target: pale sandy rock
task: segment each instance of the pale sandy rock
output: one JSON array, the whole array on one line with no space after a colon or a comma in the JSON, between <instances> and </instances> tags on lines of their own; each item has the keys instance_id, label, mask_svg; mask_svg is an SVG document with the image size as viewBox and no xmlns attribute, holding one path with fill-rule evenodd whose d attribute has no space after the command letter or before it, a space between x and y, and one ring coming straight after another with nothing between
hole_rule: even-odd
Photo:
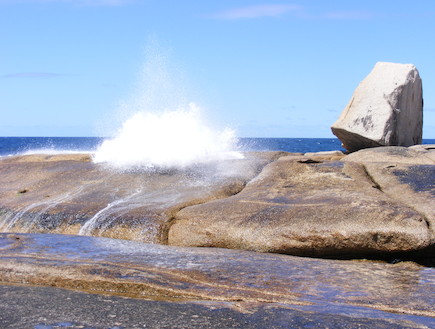
<instances>
[{"instance_id":1,"label":"pale sandy rock","mask_svg":"<svg viewBox=\"0 0 435 329\"><path fill-rule=\"evenodd\" d=\"M244 159L230 160L199 166L185 170L125 171L116 171L101 164L96 164L90 161L90 156L85 154L49 155L31 155L2 158L0 162L0 232L37 232L93 235L135 240L151 243L165 243L167 227L171 221L174 212L186 206L238 193L248 181L257 175L266 164L280 156L281 152L256 153L246 154Z\"/></svg>"},{"instance_id":2,"label":"pale sandy rock","mask_svg":"<svg viewBox=\"0 0 435 329\"><path fill-rule=\"evenodd\" d=\"M344 155L342 151L341 151L335 150L337 151L326 151L314 152L310 152L304 153L304 156L342 156Z\"/></svg>"},{"instance_id":3,"label":"pale sandy rock","mask_svg":"<svg viewBox=\"0 0 435 329\"><path fill-rule=\"evenodd\" d=\"M429 229L432 233L432 243L435 247L435 205L434 201L435 197L435 165L411 165L401 164L391 165L377 162L375 163L366 163L365 168L370 176L380 187L382 191L392 199L417 211L423 215Z\"/></svg>"},{"instance_id":4,"label":"pale sandy rock","mask_svg":"<svg viewBox=\"0 0 435 329\"><path fill-rule=\"evenodd\" d=\"M342 158L342 161L349 162L367 163L378 162L389 163L393 165L400 163L402 164L425 165L435 165L435 149L427 148L422 145L412 147L402 147L398 146L380 147L360 150L350 154Z\"/></svg>"},{"instance_id":5,"label":"pale sandy rock","mask_svg":"<svg viewBox=\"0 0 435 329\"><path fill-rule=\"evenodd\" d=\"M353 153L343 158L342 162L355 162L363 165L367 173L383 193L392 199L417 211L423 215L429 229L432 233L432 244L435 245L435 205L434 201L435 195L435 150L434 145L418 145L410 147L381 147L361 150Z\"/></svg>"},{"instance_id":6,"label":"pale sandy rock","mask_svg":"<svg viewBox=\"0 0 435 329\"><path fill-rule=\"evenodd\" d=\"M435 163L435 144L418 144L420 145L416 145L409 147L409 149L414 150L421 152L423 152L426 157L429 158Z\"/></svg>"},{"instance_id":7,"label":"pale sandy rock","mask_svg":"<svg viewBox=\"0 0 435 329\"><path fill-rule=\"evenodd\" d=\"M421 143L422 139L423 108L422 89L422 82L416 67L410 64L403 64L378 62L370 73L360 84L356 89L350 101L341 114L339 118L331 127L332 131L342 142L344 147L350 152L369 147L398 145L403 147Z\"/></svg>"},{"instance_id":8,"label":"pale sandy rock","mask_svg":"<svg viewBox=\"0 0 435 329\"><path fill-rule=\"evenodd\" d=\"M424 257L434 244L434 209L433 204L435 167L429 155L434 151L430 146L408 148L402 147L385 147L359 151L347 156L337 152L300 155L280 152L245 153L245 159L232 160L183 170L141 171L114 171L102 165L92 163L88 155L48 156L27 156L0 159L0 232L38 232L94 235L154 243L194 246L220 247L313 256L361 256L382 257L396 253L418 252L418 257Z\"/></svg>"},{"instance_id":9,"label":"pale sandy rock","mask_svg":"<svg viewBox=\"0 0 435 329\"><path fill-rule=\"evenodd\" d=\"M377 184L371 179L363 165L350 162L328 161L305 161L292 157L284 157L265 167L261 174L253 180L238 194L227 198L185 208L176 214L174 222L169 231L168 244L184 246L219 247L314 256L329 256L358 255L420 250L431 246L432 234L422 214L383 193Z\"/></svg>"}]
</instances>

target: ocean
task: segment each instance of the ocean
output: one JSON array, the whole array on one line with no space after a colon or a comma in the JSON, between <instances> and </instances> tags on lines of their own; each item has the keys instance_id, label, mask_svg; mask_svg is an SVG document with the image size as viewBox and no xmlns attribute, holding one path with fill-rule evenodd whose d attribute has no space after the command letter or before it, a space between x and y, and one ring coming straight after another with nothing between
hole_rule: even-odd
<instances>
[{"instance_id":1,"label":"ocean","mask_svg":"<svg viewBox=\"0 0 435 329\"><path fill-rule=\"evenodd\" d=\"M0 137L0 156L8 156L29 153L67 153L94 152L101 144L106 139L101 137ZM239 138L237 145L238 150L243 151L275 151L298 152L302 153L309 152L315 152L337 150L345 151L341 146L341 142L336 138ZM435 139L424 139L423 144L435 144Z\"/></svg>"}]
</instances>

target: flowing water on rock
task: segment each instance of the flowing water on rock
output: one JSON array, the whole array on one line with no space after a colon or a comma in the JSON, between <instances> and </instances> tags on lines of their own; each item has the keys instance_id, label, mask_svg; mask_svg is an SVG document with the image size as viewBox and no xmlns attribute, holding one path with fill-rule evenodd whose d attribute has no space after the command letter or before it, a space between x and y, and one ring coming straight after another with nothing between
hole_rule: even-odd
<instances>
[{"instance_id":1,"label":"flowing water on rock","mask_svg":"<svg viewBox=\"0 0 435 329\"><path fill-rule=\"evenodd\" d=\"M107 204L107 206L99 211L80 228L79 235L92 235L93 231L97 228L103 229L108 227L115 218L120 216L127 211L132 208L130 201L143 190L139 189L132 194L131 194L123 198L121 198ZM114 214L117 216L113 218Z\"/></svg>"},{"instance_id":2,"label":"flowing water on rock","mask_svg":"<svg viewBox=\"0 0 435 329\"><path fill-rule=\"evenodd\" d=\"M51 209L66 201L71 200L82 192L84 188L81 186L73 190L55 197L43 200L39 202L32 203L19 209L15 209L14 211L9 211L5 214L0 222L0 231L6 232L13 231L16 226L19 226L19 232L32 232L37 224L39 219L47 215L50 209Z\"/></svg>"}]
</instances>

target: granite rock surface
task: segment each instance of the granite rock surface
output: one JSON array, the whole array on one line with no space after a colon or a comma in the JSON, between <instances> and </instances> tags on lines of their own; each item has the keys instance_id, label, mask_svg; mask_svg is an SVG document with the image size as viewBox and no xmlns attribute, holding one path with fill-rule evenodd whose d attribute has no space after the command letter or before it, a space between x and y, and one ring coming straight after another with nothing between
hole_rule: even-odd
<instances>
[{"instance_id":1,"label":"granite rock surface","mask_svg":"<svg viewBox=\"0 0 435 329\"><path fill-rule=\"evenodd\" d=\"M412 64L403 64L378 62L370 73L360 84L356 89L349 102L338 119L331 127L332 131L342 142L344 147L351 152L365 148L380 146L409 146L422 143L423 103L422 82L417 69Z\"/></svg>"},{"instance_id":2,"label":"granite rock surface","mask_svg":"<svg viewBox=\"0 0 435 329\"><path fill-rule=\"evenodd\" d=\"M9 157L0 160L0 230L4 232L42 232L101 236L152 243L197 247L217 247L299 255L342 258L355 257L389 258L413 256L433 260L435 236L434 179L434 147L430 145L408 147L384 147L362 150L346 156L340 152L328 152L297 154L278 152L249 153L242 159L182 170L148 171L114 171L102 165L92 163L89 155L40 155Z\"/></svg>"},{"instance_id":3,"label":"granite rock surface","mask_svg":"<svg viewBox=\"0 0 435 329\"><path fill-rule=\"evenodd\" d=\"M393 170L371 175L378 168L388 167L389 163L373 166L353 161L346 161L346 156L341 161L329 160L319 160L325 157L286 156L266 166L260 175L253 180L239 193L230 197L184 208L176 214L174 222L169 232L168 244L185 246L219 247L291 254L309 256L334 256L378 254L427 250L431 249L434 243L433 224L433 214L434 208L430 192L418 196L420 207L414 206L414 201L401 192L408 189L414 180L388 179L389 178L375 180L373 176L397 177ZM431 170L431 169L412 166L416 172ZM404 165L400 170L408 170ZM378 155L377 160L381 161L382 157Z\"/></svg>"},{"instance_id":4,"label":"granite rock surface","mask_svg":"<svg viewBox=\"0 0 435 329\"><path fill-rule=\"evenodd\" d=\"M352 327L370 328L370 322L374 327L403 328L430 328L435 319L433 301L435 273L433 268L425 268L411 262L392 264L369 261L346 261L309 258L234 250L210 248L186 248L145 244L137 242L104 238L48 234L4 234L0 235L0 281L5 284L46 286L107 295L115 295L158 302L162 308L175 311L181 307L189 314L192 310L201 311L193 304L206 306L208 300L210 309L197 314L213 316L213 309L231 309L234 315L257 314L257 320L266 327L267 319L280 328L288 328L290 322L297 328L306 323L316 326L308 319L326 319L328 326L321 322L320 327L340 327L336 321L344 321L343 328ZM102 306L101 321L109 308L120 320L132 312L132 319L136 310L123 308L124 312L117 312L100 299L96 304ZM37 320L36 315L49 316L52 321L60 321L62 317L53 319L39 302L23 319L33 315L33 321ZM11 309L16 297L11 296L8 301L0 298L0 309ZM62 306L71 305L72 301L65 298L54 305L51 314ZM31 302L32 295L18 303L23 306ZM98 320L84 311L82 319ZM63 320L80 320L76 315ZM82 296L83 304L90 298ZM0 323L6 316L0 313ZM156 312L155 304L148 306ZM74 299L73 294L63 294ZM44 293L37 298L40 302ZM112 297L104 297L115 302ZM282 315L283 323L278 322Z\"/></svg>"},{"instance_id":5,"label":"granite rock surface","mask_svg":"<svg viewBox=\"0 0 435 329\"><path fill-rule=\"evenodd\" d=\"M257 175L266 164L279 157L283 152L269 152L258 154L246 154L244 159L227 161L181 170L142 170L118 171L100 164L94 164L88 154L54 155L31 155L0 158L0 232L27 232L60 233L103 236L153 243L165 243L168 226L172 220L174 213L185 206L232 195L243 189L247 182Z\"/></svg>"}]
</instances>

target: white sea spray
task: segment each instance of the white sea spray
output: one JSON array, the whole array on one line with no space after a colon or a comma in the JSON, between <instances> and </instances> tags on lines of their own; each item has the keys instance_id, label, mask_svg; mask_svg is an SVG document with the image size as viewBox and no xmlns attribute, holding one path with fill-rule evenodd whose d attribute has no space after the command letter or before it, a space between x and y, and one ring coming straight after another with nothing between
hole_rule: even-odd
<instances>
[{"instance_id":1,"label":"white sea spray","mask_svg":"<svg viewBox=\"0 0 435 329\"><path fill-rule=\"evenodd\" d=\"M112 167L119 169L144 168L175 168L181 169L194 165L199 165L222 160L240 159L244 156L237 151L237 138L234 130L227 128L217 128L205 119L205 110L195 103L188 101L193 98L187 96L188 84L178 68L169 61L166 52L153 41L147 51L147 58L138 78L138 84L132 97L120 104L120 116L122 116L122 123L114 135L112 130L108 134L111 138L104 141L96 151L93 160L97 163L105 163Z\"/></svg>"},{"instance_id":2,"label":"white sea spray","mask_svg":"<svg viewBox=\"0 0 435 329\"><path fill-rule=\"evenodd\" d=\"M190 102L189 107L161 113L139 112L134 115L123 124L118 133L114 138L104 141L95 154L94 162L98 163L105 162L115 167L161 167L165 168L170 167L182 168L192 165L230 159L239 159L243 157L239 152L232 151L236 148L236 139L234 131L229 129L215 130L206 125L202 120L199 108L194 104Z\"/></svg>"}]
</instances>

